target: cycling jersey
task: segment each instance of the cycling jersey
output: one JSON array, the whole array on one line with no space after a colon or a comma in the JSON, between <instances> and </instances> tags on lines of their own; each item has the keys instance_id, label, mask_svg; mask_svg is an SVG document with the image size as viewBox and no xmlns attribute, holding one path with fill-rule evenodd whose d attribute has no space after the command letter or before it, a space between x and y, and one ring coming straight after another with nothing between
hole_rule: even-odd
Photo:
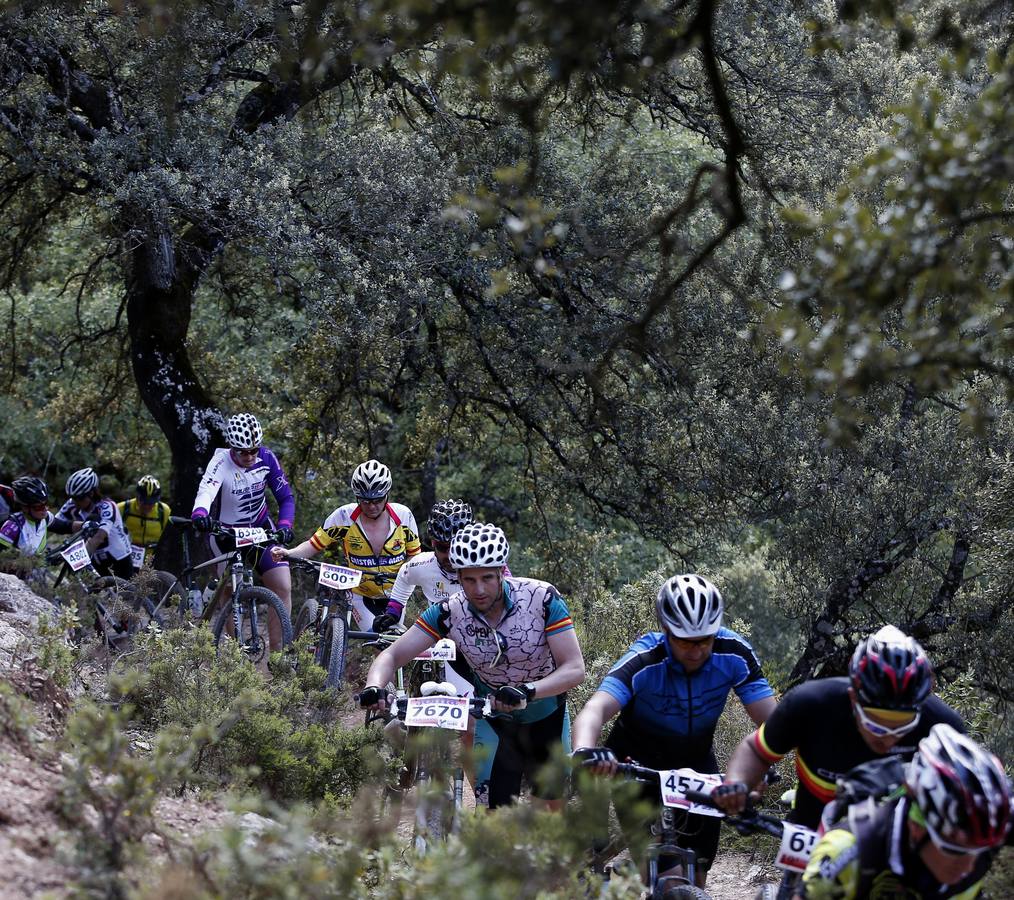
<instances>
[{"instance_id":1,"label":"cycling jersey","mask_svg":"<svg viewBox=\"0 0 1014 900\"><path fill-rule=\"evenodd\" d=\"M93 562L103 564L111 560L122 560L131 555L130 542L122 521L118 507L113 501L107 498L102 498L94 502L91 509L86 512L80 510L73 499L67 500L55 516L51 526L55 533L70 533L72 521L84 522L91 521L96 522L107 537L107 542L92 554Z\"/></svg>"},{"instance_id":2,"label":"cycling jersey","mask_svg":"<svg viewBox=\"0 0 1014 900\"><path fill-rule=\"evenodd\" d=\"M47 511L45 517L38 522L21 512L13 513L0 527L0 544L16 549L26 556L41 555L45 550L48 536L49 524L54 520L54 515Z\"/></svg>"},{"instance_id":3,"label":"cycling jersey","mask_svg":"<svg viewBox=\"0 0 1014 900\"><path fill-rule=\"evenodd\" d=\"M788 691L771 715L750 738L753 749L763 761L773 763L792 750L796 750L796 768L799 781L790 820L812 829L817 828L824 805L834 797L836 780L858 765L880 757L867 744L860 733L848 695L849 680L845 677L834 677L807 682ZM965 728L959 715L936 696L932 694L923 707L918 725L887 752L909 760L934 723L945 722L964 734Z\"/></svg>"},{"instance_id":4,"label":"cycling jersey","mask_svg":"<svg viewBox=\"0 0 1014 900\"><path fill-rule=\"evenodd\" d=\"M905 796L876 805L873 797L849 808L847 820L823 835L815 846L803 877L804 896L809 900L854 900L858 898L889 898L893 900L927 900L941 898L968 900L978 896L992 860L991 853L979 854L972 872L955 885L943 886L933 877L910 842L906 821L910 802Z\"/></svg>"},{"instance_id":5,"label":"cycling jersey","mask_svg":"<svg viewBox=\"0 0 1014 900\"><path fill-rule=\"evenodd\" d=\"M253 464L248 469L235 462L228 447L216 450L203 476L194 502L193 513L205 515L213 514L223 526L248 526L271 527L265 493L269 487L278 504L278 527L291 527L293 523L295 503L288 481L275 454L266 447L261 447Z\"/></svg>"},{"instance_id":6,"label":"cycling jersey","mask_svg":"<svg viewBox=\"0 0 1014 900\"><path fill-rule=\"evenodd\" d=\"M538 680L553 671L556 667L547 638L571 630L574 626L566 604L552 585L535 579L508 577L503 580L505 613L494 629L468 602L463 591L443 602L432 604L414 624L435 640L450 636L467 663L473 668L472 679L479 697L492 693L501 686L522 684ZM551 714L565 703L565 694L530 701L524 709L510 714L516 722L534 722ZM497 632L506 643L502 650L496 636Z\"/></svg>"},{"instance_id":7,"label":"cycling jersey","mask_svg":"<svg viewBox=\"0 0 1014 900\"><path fill-rule=\"evenodd\" d=\"M413 593L414 589L419 588L429 603L438 603L448 599L461 590L455 571L444 571L433 552L424 552L417 555L400 567L390 593L390 599L403 607Z\"/></svg>"},{"instance_id":8,"label":"cycling jersey","mask_svg":"<svg viewBox=\"0 0 1014 900\"><path fill-rule=\"evenodd\" d=\"M386 600L386 587L393 583L399 570L407 559L418 554L421 548L415 517L408 507L397 503L387 503L386 509L392 527L383 546L378 551L372 547L360 524L361 509L355 502L335 509L310 538L311 544L318 552L340 542L348 566L363 571L364 575L359 586L352 591L370 600Z\"/></svg>"},{"instance_id":9,"label":"cycling jersey","mask_svg":"<svg viewBox=\"0 0 1014 900\"><path fill-rule=\"evenodd\" d=\"M637 639L626 653L612 668L598 688L618 700L622 709L606 743L622 758L631 756L643 764L659 768L691 767L701 771L713 763L711 753L714 732L730 691L734 690L744 706L774 695L762 672L758 659L749 643L734 631L722 627L716 635L711 655L699 669L690 673L674 658L665 635L660 632L648 633Z\"/></svg>"},{"instance_id":10,"label":"cycling jersey","mask_svg":"<svg viewBox=\"0 0 1014 900\"><path fill-rule=\"evenodd\" d=\"M150 514L145 515L142 510L137 498L117 504L125 527L132 544L142 547L149 547L157 544L168 522L171 511L170 507L162 502L156 502Z\"/></svg>"}]
</instances>

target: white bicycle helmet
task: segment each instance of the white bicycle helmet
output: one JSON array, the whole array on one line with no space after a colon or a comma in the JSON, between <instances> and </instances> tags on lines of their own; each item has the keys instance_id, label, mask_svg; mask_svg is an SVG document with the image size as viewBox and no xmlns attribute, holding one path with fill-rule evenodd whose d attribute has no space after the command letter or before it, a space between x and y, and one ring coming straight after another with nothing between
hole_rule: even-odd
<instances>
[{"instance_id":1,"label":"white bicycle helmet","mask_svg":"<svg viewBox=\"0 0 1014 900\"><path fill-rule=\"evenodd\" d=\"M240 413L230 417L226 423L225 436L229 447L238 450L256 448L262 444L263 432L260 424L256 417L249 413Z\"/></svg>"},{"instance_id":2,"label":"white bicycle helmet","mask_svg":"<svg viewBox=\"0 0 1014 900\"><path fill-rule=\"evenodd\" d=\"M509 553L509 545L503 531L497 526L487 523L473 523L463 527L453 534L449 551L449 561L451 566L456 569L476 567L501 567L507 565Z\"/></svg>"},{"instance_id":3,"label":"white bicycle helmet","mask_svg":"<svg viewBox=\"0 0 1014 900\"><path fill-rule=\"evenodd\" d=\"M76 471L69 477L66 483L66 494L72 498L86 495L97 489L99 484L99 477L91 467L87 467Z\"/></svg>"},{"instance_id":4,"label":"white bicycle helmet","mask_svg":"<svg viewBox=\"0 0 1014 900\"><path fill-rule=\"evenodd\" d=\"M993 754L946 723L939 723L932 727L928 736L920 741L918 749L908 767L905 781L906 791L914 802L934 842L957 847L982 848L994 847L1003 843L1010 827L1011 807L1011 788L1001 763Z\"/></svg>"},{"instance_id":5,"label":"white bicycle helmet","mask_svg":"<svg viewBox=\"0 0 1014 900\"><path fill-rule=\"evenodd\" d=\"M380 499L389 493L393 485L393 481L390 469L385 465L374 459L370 459L356 467L352 475L350 482L351 489L357 498L372 500Z\"/></svg>"},{"instance_id":6,"label":"white bicycle helmet","mask_svg":"<svg viewBox=\"0 0 1014 900\"><path fill-rule=\"evenodd\" d=\"M716 634L722 625L724 606L722 596L716 587L706 579L696 574L679 574L668 579L660 590L656 602L656 612L661 627L676 638L697 639Z\"/></svg>"}]
</instances>

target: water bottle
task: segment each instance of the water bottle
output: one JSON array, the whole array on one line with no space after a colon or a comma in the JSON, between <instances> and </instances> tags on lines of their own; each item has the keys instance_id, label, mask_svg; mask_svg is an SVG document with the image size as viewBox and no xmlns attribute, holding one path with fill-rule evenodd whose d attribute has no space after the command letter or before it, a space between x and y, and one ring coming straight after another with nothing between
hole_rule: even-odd
<instances>
[{"instance_id":1,"label":"water bottle","mask_svg":"<svg viewBox=\"0 0 1014 900\"><path fill-rule=\"evenodd\" d=\"M203 611L203 600L201 591L199 587L195 585L190 589L189 596L189 603L191 614L195 617L199 617Z\"/></svg>"},{"instance_id":2,"label":"water bottle","mask_svg":"<svg viewBox=\"0 0 1014 900\"><path fill-rule=\"evenodd\" d=\"M205 588L202 595L202 606L209 603L217 588L218 584L217 578L211 578Z\"/></svg>"}]
</instances>

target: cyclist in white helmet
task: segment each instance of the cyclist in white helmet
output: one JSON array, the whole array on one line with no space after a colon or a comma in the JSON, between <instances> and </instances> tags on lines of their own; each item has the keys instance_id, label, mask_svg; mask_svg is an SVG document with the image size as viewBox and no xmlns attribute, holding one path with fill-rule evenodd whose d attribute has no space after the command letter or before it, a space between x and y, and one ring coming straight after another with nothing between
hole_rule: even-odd
<instances>
[{"instance_id":1,"label":"cyclist in white helmet","mask_svg":"<svg viewBox=\"0 0 1014 900\"><path fill-rule=\"evenodd\" d=\"M536 777L562 739L566 712L566 691L584 681L584 662L567 606L554 587L543 581L504 575L510 548L503 531L493 524L473 523L458 530L452 537L448 558L455 570L462 590L443 602L432 604L402 637L378 656L368 673L360 704L382 710L390 702L386 687L397 669L442 638L451 637L471 669L476 696L491 695L503 716L488 720L499 738L489 780L489 808L507 804L519 795L523 778L532 786L533 795L556 809L562 801L562 785L541 783Z\"/></svg>"},{"instance_id":2,"label":"cyclist in white helmet","mask_svg":"<svg viewBox=\"0 0 1014 900\"><path fill-rule=\"evenodd\" d=\"M225 431L227 447L216 449L199 486L190 518L198 531L208 531L214 519L226 527L261 527L268 531L277 530L282 543L292 541L295 501L286 476L275 454L262 444L263 432L257 418L248 412L229 417ZM281 599L287 611L291 613L291 583L288 563L273 556L269 549L264 549L256 564L264 585ZM270 650L281 650L282 628L276 616L270 615L268 621ZM209 542L215 556L236 548L233 537L209 535ZM275 530L265 498L269 488L278 505L278 522Z\"/></svg>"},{"instance_id":3,"label":"cyclist in white helmet","mask_svg":"<svg viewBox=\"0 0 1014 900\"><path fill-rule=\"evenodd\" d=\"M357 502L343 505L334 510L308 539L292 549L275 548L274 552L277 559L288 557L309 558L324 550L341 547L348 566L364 572L360 585L353 589L353 614L362 630L373 630L375 617L386 616L388 626L401 619L403 604L389 599L390 590L402 565L421 551L416 519L408 506L387 500L393 484L390 468L371 458L355 468L349 483Z\"/></svg>"},{"instance_id":4,"label":"cyclist in white helmet","mask_svg":"<svg viewBox=\"0 0 1014 900\"><path fill-rule=\"evenodd\" d=\"M686 767L702 773L717 773L719 769L713 748L714 732L730 691L735 691L751 719L760 724L772 713L777 703L752 647L742 636L723 626L724 602L721 594L711 582L697 574L674 575L662 585L655 602L660 630L640 636L610 671L574 722L575 758L588 762L601 774L615 773L617 761L632 757L645 766L666 770ZM702 887L718 846L720 819L694 815L681 844L697 852L700 865L698 879ZM625 830L648 827L655 817L639 823L618 809ZM605 744L599 744L604 724L619 714ZM645 788L644 799L658 803L658 790ZM676 861L662 857L660 868L667 869Z\"/></svg>"},{"instance_id":5,"label":"cyclist in white helmet","mask_svg":"<svg viewBox=\"0 0 1014 900\"><path fill-rule=\"evenodd\" d=\"M129 538L116 503L102 496L99 490L99 477L93 469L89 467L74 472L67 480L66 489L69 498L59 510L48 529L55 533L66 534L84 531L86 545L94 567L100 574L129 578L133 575Z\"/></svg>"}]
</instances>

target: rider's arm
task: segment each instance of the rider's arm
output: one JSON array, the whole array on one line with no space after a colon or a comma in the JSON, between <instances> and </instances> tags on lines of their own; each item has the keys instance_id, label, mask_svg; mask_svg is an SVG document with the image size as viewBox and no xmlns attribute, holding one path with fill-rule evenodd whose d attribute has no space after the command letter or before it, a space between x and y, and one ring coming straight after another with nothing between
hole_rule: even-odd
<instances>
[{"instance_id":1,"label":"rider's arm","mask_svg":"<svg viewBox=\"0 0 1014 900\"><path fill-rule=\"evenodd\" d=\"M284 557L309 558L314 557L319 551L309 539L290 549L277 545L272 548L272 555L278 558Z\"/></svg>"},{"instance_id":2,"label":"rider's arm","mask_svg":"<svg viewBox=\"0 0 1014 900\"><path fill-rule=\"evenodd\" d=\"M771 696L750 703L744 704L744 709L755 724L759 726L766 721L777 706L777 702L773 696Z\"/></svg>"},{"instance_id":3,"label":"rider's arm","mask_svg":"<svg viewBox=\"0 0 1014 900\"><path fill-rule=\"evenodd\" d=\"M49 531L58 534L72 534L74 530L71 515L71 511L73 507L72 501L68 500L60 509L50 523L48 527Z\"/></svg>"},{"instance_id":4,"label":"rider's arm","mask_svg":"<svg viewBox=\"0 0 1014 900\"><path fill-rule=\"evenodd\" d=\"M559 695L582 683L585 677L585 667L582 653L575 632L572 628L553 634L547 635L547 642L556 667L551 673L532 683L535 690L534 699Z\"/></svg>"},{"instance_id":5,"label":"rider's arm","mask_svg":"<svg viewBox=\"0 0 1014 900\"><path fill-rule=\"evenodd\" d=\"M592 696L579 713L573 724L573 745L578 748L599 746L602 729L606 723L619 713L622 707L619 701L611 694L602 690L598 690Z\"/></svg>"},{"instance_id":6,"label":"rider's arm","mask_svg":"<svg viewBox=\"0 0 1014 900\"><path fill-rule=\"evenodd\" d=\"M275 454L267 448L261 448L260 456L267 463L268 471L266 482L278 505L278 520L277 524L279 528L292 527L294 520L295 500L286 476Z\"/></svg>"},{"instance_id":7,"label":"rider's arm","mask_svg":"<svg viewBox=\"0 0 1014 900\"><path fill-rule=\"evenodd\" d=\"M370 667L366 677L366 687L383 687L392 681L397 669L407 664L418 655L436 642L434 638L421 628L413 627L379 655Z\"/></svg>"},{"instance_id":8,"label":"rider's arm","mask_svg":"<svg viewBox=\"0 0 1014 900\"><path fill-rule=\"evenodd\" d=\"M421 544L419 536L419 528L412 512L408 509L408 515L403 520L403 524L406 528L407 532L406 549L406 557L410 559L420 553L421 549Z\"/></svg>"},{"instance_id":9,"label":"rider's arm","mask_svg":"<svg viewBox=\"0 0 1014 900\"><path fill-rule=\"evenodd\" d=\"M191 515L208 515L213 502L220 491L230 451L223 449L218 449L214 454L199 485L195 499Z\"/></svg>"}]
</instances>

